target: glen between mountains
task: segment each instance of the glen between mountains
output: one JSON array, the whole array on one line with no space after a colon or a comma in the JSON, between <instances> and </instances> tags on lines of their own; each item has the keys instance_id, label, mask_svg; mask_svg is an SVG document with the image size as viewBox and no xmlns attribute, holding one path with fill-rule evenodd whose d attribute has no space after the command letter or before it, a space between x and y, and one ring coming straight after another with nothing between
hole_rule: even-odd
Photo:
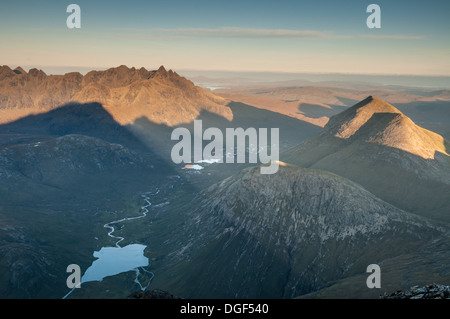
<instances>
[{"instance_id":1,"label":"glen between mountains","mask_svg":"<svg viewBox=\"0 0 450 319\"><path fill-rule=\"evenodd\" d=\"M83 74L47 75L42 70L1 67L0 75L0 298L60 298L68 292L66 266L77 263L84 272L95 259L91 253L115 243L103 226L109 222L137 215L144 204L142 194L151 193L147 217L115 224L114 235L123 237L123 245L137 243L147 246L143 254L150 260L147 269L154 277L140 279L149 281L149 289L161 289L183 298L376 298L382 294L417 285L450 283L450 146L445 137L415 123L434 124L437 110L445 117L442 107L418 112L417 100L400 104L402 110L370 93L357 101L348 99L339 106L321 100L307 105L289 99L289 108L296 107L302 116L294 116L286 109L269 107L263 93L258 95L258 104L249 90L223 94L201 88L172 70L119 67ZM280 128L280 170L274 175L261 175L259 166L254 164L196 163L202 168L197 170L171 162L171 133L175 127L185 127L193 131L193 120L202 120L204 128ZM140 288L134 281L135 272L125 272L97 282L88 282L71 294L69 298L124 298ZM367 289L366 266L379 263L382 273L382 289ZM290 90L311 99L320 88L305 85L300 88L285 87L283 95ZM376 89L380 96L400 96L382 90ZM439 92L439 103L445 103L445 92ZM445 123L435 127L446 133ZM413 94L426 94L418 88Z\"/></svg>"}]
</instances>

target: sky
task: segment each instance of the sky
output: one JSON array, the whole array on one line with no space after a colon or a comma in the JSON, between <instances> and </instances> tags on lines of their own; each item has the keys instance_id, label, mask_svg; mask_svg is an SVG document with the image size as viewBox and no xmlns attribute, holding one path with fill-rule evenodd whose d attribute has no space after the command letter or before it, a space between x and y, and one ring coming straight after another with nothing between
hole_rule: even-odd
<instances>
[{"instance_id":1,"label":"sky","mask_svg":"<svg viewBox=\"0 0 450 319\"><path fill-rule=\"evenodd\" d=\"M450 76L450 1L353 0L283 1L248 0L208 1L187 0L133 1L58 0L48 1L0 0L0 65L35 67L45 70L54 67L75 71L84 68L105 68L123 65L155 69L162 65L175 71L186 70L259 71L266 72L427 75ZM73 3L81 7L81 28L69 29L65 23L69 14L65 9ZM368 29L366 22L369 15L366 11L368 5L374 3L381 7L381 28Z\"/></svg>"}]
</instances>

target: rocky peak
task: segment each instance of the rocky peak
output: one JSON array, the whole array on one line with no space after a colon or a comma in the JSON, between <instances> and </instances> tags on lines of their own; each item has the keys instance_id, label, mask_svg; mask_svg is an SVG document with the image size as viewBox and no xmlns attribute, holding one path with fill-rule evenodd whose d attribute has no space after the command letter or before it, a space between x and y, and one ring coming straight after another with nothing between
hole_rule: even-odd
<instances>
[{"instance_id":1,"label":"rocky peak","mask_svg":"<svg viewBox=\"0 0 450 319\"><path fill-rule=\"evenodd\" d=\"M442 136L422 128L418 126L409 118L392 105L380 99L370 96L343 112L331 118L328 124L325 126L327 134L344 139L348 139L350 142L357 141L368 142L400 149L425 158L434 158L436 151L448 155L446 151L445 142Z\"/></svg>"},{"instance_id":2,"label":"rocky peak","mask_svg":"<svg viewBox=\"0 0 450 319\"><path fill-rule=\"evenodd\" d=\"M158 68L157 72L162 73L166 73L167 72L164 66L162 65Z\"/></svg>"},{"instance_id":3,"label":"rocky peak","mask_svg":"<svg viewBox=\"0 0 450 319\"><path fill-rule=\"evenodd\" d=\"M15 74L12 69L8 67L10 66L5 65L4 66L0 66L0 80L7 78L10 78L14 76Z\"/></svg>"},{"instance_id":4,"label":"rocky peak","mask_svg":"<svg viewBox=\"0 0 450 319\"><path fill-rule=\"evenodd\" d=\"M41 78L46 76L46 73L44 71L40 70L37 69L37 68L34 68L30 69L28 74L32 77L41 77Z\"/></svg>"},{"instance_id":5,"label":"rocky peak","mask_svg":"<svg viewBox=\"0 0 450 319\"><path fill-rule=\"evenodd\" d=\"M16 67L13 71L15 73L19 75L20 74L27 74L27 72L22 68L20 66Z\"/></svg>"},{"instance_id":6,"label":"rocky peak","mask_svg":"<svg viewBox=\"0 0 450 319\"><path fill-rule=\"evenodd\" d=\"M152 78L169 78L170 74L169 73L162 64L158 69L159 70L154 71Z\"/></svg>"},{"instance_id":7,"label":"rocky peak","mask_svg":"<svg viewBox=\"0 0 450 319\"><path fill-rule=\"evenodd\" d=\"M325 128L329 130L334 135L341 138L349 138L355 133L376 113L394 113L401 114L400 111L390 104L380 99L370 96L343 112L335 116L331 117Z\"/></svg>"},{"instance_id":8,"label":"rocky peak","mask_svg":"<svg viewBox=\"0 0 450 319\"><path fill-rule=\"evenodd\" d=\"M151 74L152 73L143 67L142 67L136 72L144 79L148 79L150 76Z\"/></svg>"}]
</instances>

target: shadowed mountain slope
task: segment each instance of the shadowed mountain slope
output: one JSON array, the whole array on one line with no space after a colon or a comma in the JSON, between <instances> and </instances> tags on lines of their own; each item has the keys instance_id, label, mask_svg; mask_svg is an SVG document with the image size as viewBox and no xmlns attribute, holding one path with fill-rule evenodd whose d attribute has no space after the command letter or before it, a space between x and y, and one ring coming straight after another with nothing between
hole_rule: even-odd
<instances>
[{"instance_id":1,"label":"shadowed mountain slope","mask_svg":"<svg viewBox=\"0 0 450 319\"><path fill-rule=\"evenodd\" d=\"M41 114L31 115L11 123L0 126L0 290L2 298L60 298L67 292L65 268L77 259L84 270L91 259L93 246L98 241L93 238L98 235L97 228L105 211L124 214L137 214L133 210L133 199L140 193L158 185L167 177L174 174L170 165L160 159L156 152L146 147L124 127L117 123L99 103L76 104L72 103Z\"/></svg>"},{"instance_id":2,"label":"shadowed mountain slope","mask_svg":"<svg viewBox=\"0 0 450 319\"><path fill-rule=\"evenodd\" d=\"M155 277L155 285L184 297L217 298L289 298L320 289L339 279L365 272L367 265L417 249L433 238L444 237L445 231L422 218L400 210L374 196L358 185L332 173L285 165L274 175L261 175L258 167L249 168L208 188L194 199L195 209L184 222L184 231L163 243L174 249L156 270L160 276ZM180 234L184 241L178 239Z\"/></svg>"}]
</instances>

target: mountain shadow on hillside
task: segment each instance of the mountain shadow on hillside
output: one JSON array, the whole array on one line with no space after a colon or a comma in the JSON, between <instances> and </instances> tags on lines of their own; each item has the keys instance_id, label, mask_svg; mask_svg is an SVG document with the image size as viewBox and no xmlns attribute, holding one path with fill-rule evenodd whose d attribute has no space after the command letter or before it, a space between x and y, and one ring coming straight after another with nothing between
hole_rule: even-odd
<instances>
[{"instance_id":1,"label":"mountain shadow on hillside","mask_svg":"<svg viewBox=\"0 0 450 319\"><path fill-rule=\"evenodd\" d=\"M62 136L70 134L79 134L99 138L108 142L122 144L134 149L143 150L146 148L132 133L118 123L113 118L100 103L94 102L92 103L69 103L44 113L34 115L30 115L9 123L0 126L0 134L23 134L35 136Z\"/></svg>"}]
</instances>

